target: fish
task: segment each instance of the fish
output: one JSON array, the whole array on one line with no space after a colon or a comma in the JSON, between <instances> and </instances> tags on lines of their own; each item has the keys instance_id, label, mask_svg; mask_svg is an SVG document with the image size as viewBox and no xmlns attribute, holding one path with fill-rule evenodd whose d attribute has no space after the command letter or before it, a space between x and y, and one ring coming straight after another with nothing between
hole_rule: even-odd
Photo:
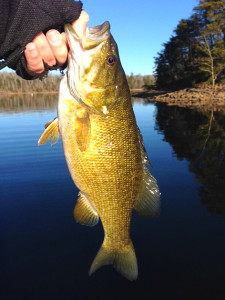
<instances>
[{"instance_id":1,"label":"fish","mask_svg":"<svg viewBox=\"0 0 225 300\"><path fill-rule=\"evenodd\" d=\"M65 24L65 30L69 45L68 64L67 74L61 79L58 102L58 117L48 122L45 130L37 144L42 145L50 141L53 145L61 135L64 154L70 174L75 184L80 191L74 210L74 217L77 222L83 225L94 226L101 220L104 231L104 240L89 270L89 275L93 274L96 270L105 265L111 265L126 278L132 281L138 278L138 267L136 255L130 235L130 227L133 209L141 216L154 217L160 214L160 194L157 182L150 172L149 168L150 164L144 145L142 136L137 125L132 105L130 89L120 60L118 47L110 31L110 24L107 20L102 25L93 27L86 27L83 36L78 34L70 24Z\"/></svg>"}]
</instances>

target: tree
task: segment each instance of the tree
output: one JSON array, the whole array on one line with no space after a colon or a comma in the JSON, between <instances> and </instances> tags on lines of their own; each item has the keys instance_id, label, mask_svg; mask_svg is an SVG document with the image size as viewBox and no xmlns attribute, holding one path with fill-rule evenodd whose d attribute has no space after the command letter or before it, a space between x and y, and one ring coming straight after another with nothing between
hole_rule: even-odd
<instances>
[{"instance_id":1,"label":"tree","mask_svg":"<svg viewBox=\"0 0 225 300\"><path fill-rule=\"evenodd\" d=\"M169 42L164 44L164 48L158 55L155 61L156 65L157 83L157 87L164 87L181 88L187 86L191 86L197 81L197 77L195 75L195 66L193 62L196 56L195 51L197 44L195 37L197 30L195 21L195 17L188 20L181 20L177 27L174 31L175 35L170 38Z\"/></svg>"},{"instance_id":2,"label":"tree","mask_svg":"<svg viewBox=\"0 0 225 300\"><path fill-rule=\"evenodd\" d=\"M157 87L162 88L180 88L193 86L198 83L209 81L211 81L214 88L216 82L221 82L225 76L225 0L200 0L199 5L194 8L194 12L190 18L186 20L181 20L174 31L174 34L167 43L164 43L162 51L158 53L157 57L155 59L156 69L155 73L157 78L156 83Z\"/></svg>"},{"instance_id":3,"label":"tree","mask_svg":"<svg viewBox=\"0 0 225 300\"><path fill-rule=\"evenodd\" d=\"M199 67L202 71L210 74L210 76L213 88L214 88L216 82L222 75L225 69L225 1L213 0L201 0L199 5L193 9L198 13L199 19L200 30L198 39L199 43L198 49L200 57L198 61L199 63Z\"/></svg>"},{"instance_id":4,"label":"tree","mask_svg":"<svg viewBox=\"0 0 225 300\"><path fill-rule=\"evenodd\" d=\"M212 83L212 87L215 88L216 81L223 72L225 68L225 48L223 44L220 42L218 40L214 47L211 46L208 39L206 34L202 32L202 37L201 35L202 42L198 48L199 52L202 54L198 61L199 66L200 70L206 73L210 74L211 81Z\"/></svg>"}]
</instances>

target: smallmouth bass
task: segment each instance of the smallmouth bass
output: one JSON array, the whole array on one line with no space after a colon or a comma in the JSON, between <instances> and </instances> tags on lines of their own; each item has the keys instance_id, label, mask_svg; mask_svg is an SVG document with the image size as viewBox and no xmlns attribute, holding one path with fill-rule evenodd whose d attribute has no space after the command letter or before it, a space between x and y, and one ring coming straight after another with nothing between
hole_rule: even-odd
<instances>
[{"instance_id":1,"label":"smallmouth bass","mask_svg":"<svg viewBox=\"0 0 225 300\"><path fill-rule=\"evenodd\" d=\"M89 273L90 275L103 265L111 264L124 276L130 280L135 280L139 274L135 252L130 236L130 225L132 212L134 208L140 215L153 217L158 215L160 207L160 195L157 183L146 166L150 164L148 160L141 135L137 126L131 102L131 96L125 74L120 61L117 45L110 32L110 24L106 22L99 26L86 29L84 36L79 36L71 25L64 25L70 48L68 59L68 70L66 76L61 80L58 104L58 118L46 123L46 128L39 141L39 145L44 144L51 139L53 144L57 141L60 133L62 139L64 154L72 179L80 191L74 210L74 216L77 222L90 226L96 225L100 219L103 226L105 235L103 243L92 264Z\"/></svg>"}]
</instances>

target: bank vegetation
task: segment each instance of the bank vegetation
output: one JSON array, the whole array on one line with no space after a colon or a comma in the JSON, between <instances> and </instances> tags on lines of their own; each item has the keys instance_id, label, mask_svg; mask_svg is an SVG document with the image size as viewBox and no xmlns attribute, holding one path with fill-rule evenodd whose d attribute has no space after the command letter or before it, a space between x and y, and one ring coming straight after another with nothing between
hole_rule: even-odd
<instances>
[{"instance_id":1,"label":"bank vegetation","mask_svg":"<svg viewBox=\"0 0 225 300\"><path fill-rule=\"evenodd\" d=\"M50 93L58 92L60 79L61 79L60 76L49 75L48 77L41 81L42 80L35 80L31 81L27 80L23 80L23 79L12 72L4 72L0 73L0 93L1 95L8 94L22 94L43 93Z\"/></svg>"},{"instance_id":2,"label":"bank vegetation","mask_svg":"<svg viewBox=\"0 0 225 300\"><path fill-rule=\"evenodd\" d=\"M0 74L0 92L3 96L3 94L21 94L44 93L58 93L60 80L61 80L61 76L54 75L50 75L43 80L36 80L30 81L24 80L12 72L4 72ZM140 89L146 86L147 87L154 86L155 82L155 77L151 75L142 76L141 74L135 75L132 73L129 75L127 75L127 78L130 89Z\"/></svg>"},{"instance_id":3,"label":"bank vegetation","mask_svg":"<svg viewBox=\"0 0 225 300\"><path fill-rule=\"evenodd\" d=\"M193 9L193 13L189 19L182 19L175 29L173 34L168 42L164 43L162 51L160 51L155 59L156 69L156 87L162 89L177 89L190 87L194 87L203 83L210 85L214 88L216 84L225 84L225 0L200 0L198 6Z\"/></svg>"}]
</instances>

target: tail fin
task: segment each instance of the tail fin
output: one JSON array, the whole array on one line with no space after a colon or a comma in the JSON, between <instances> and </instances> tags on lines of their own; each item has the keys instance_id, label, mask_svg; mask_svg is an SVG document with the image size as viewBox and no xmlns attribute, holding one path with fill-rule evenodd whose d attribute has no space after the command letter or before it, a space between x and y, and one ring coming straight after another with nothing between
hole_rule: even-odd
<instances>
[{"instance_id":1,"label":"tail fin","mask_svg":"<svg viewBox=\"0 0 225 300\"><path fill-rule=\"evenodd\" d=\"M130 244L123 249L119 249L119 250L113 252L108 249L104 247L104 243L98 252L91 266L89 273L89 275L92 275L96 270L105 265L109 265L112 264L116 270L129 280L136 280L138 275L138 269L136 257L134 248L132 242L130 242Z\"/></svg>"}]
</instances>

